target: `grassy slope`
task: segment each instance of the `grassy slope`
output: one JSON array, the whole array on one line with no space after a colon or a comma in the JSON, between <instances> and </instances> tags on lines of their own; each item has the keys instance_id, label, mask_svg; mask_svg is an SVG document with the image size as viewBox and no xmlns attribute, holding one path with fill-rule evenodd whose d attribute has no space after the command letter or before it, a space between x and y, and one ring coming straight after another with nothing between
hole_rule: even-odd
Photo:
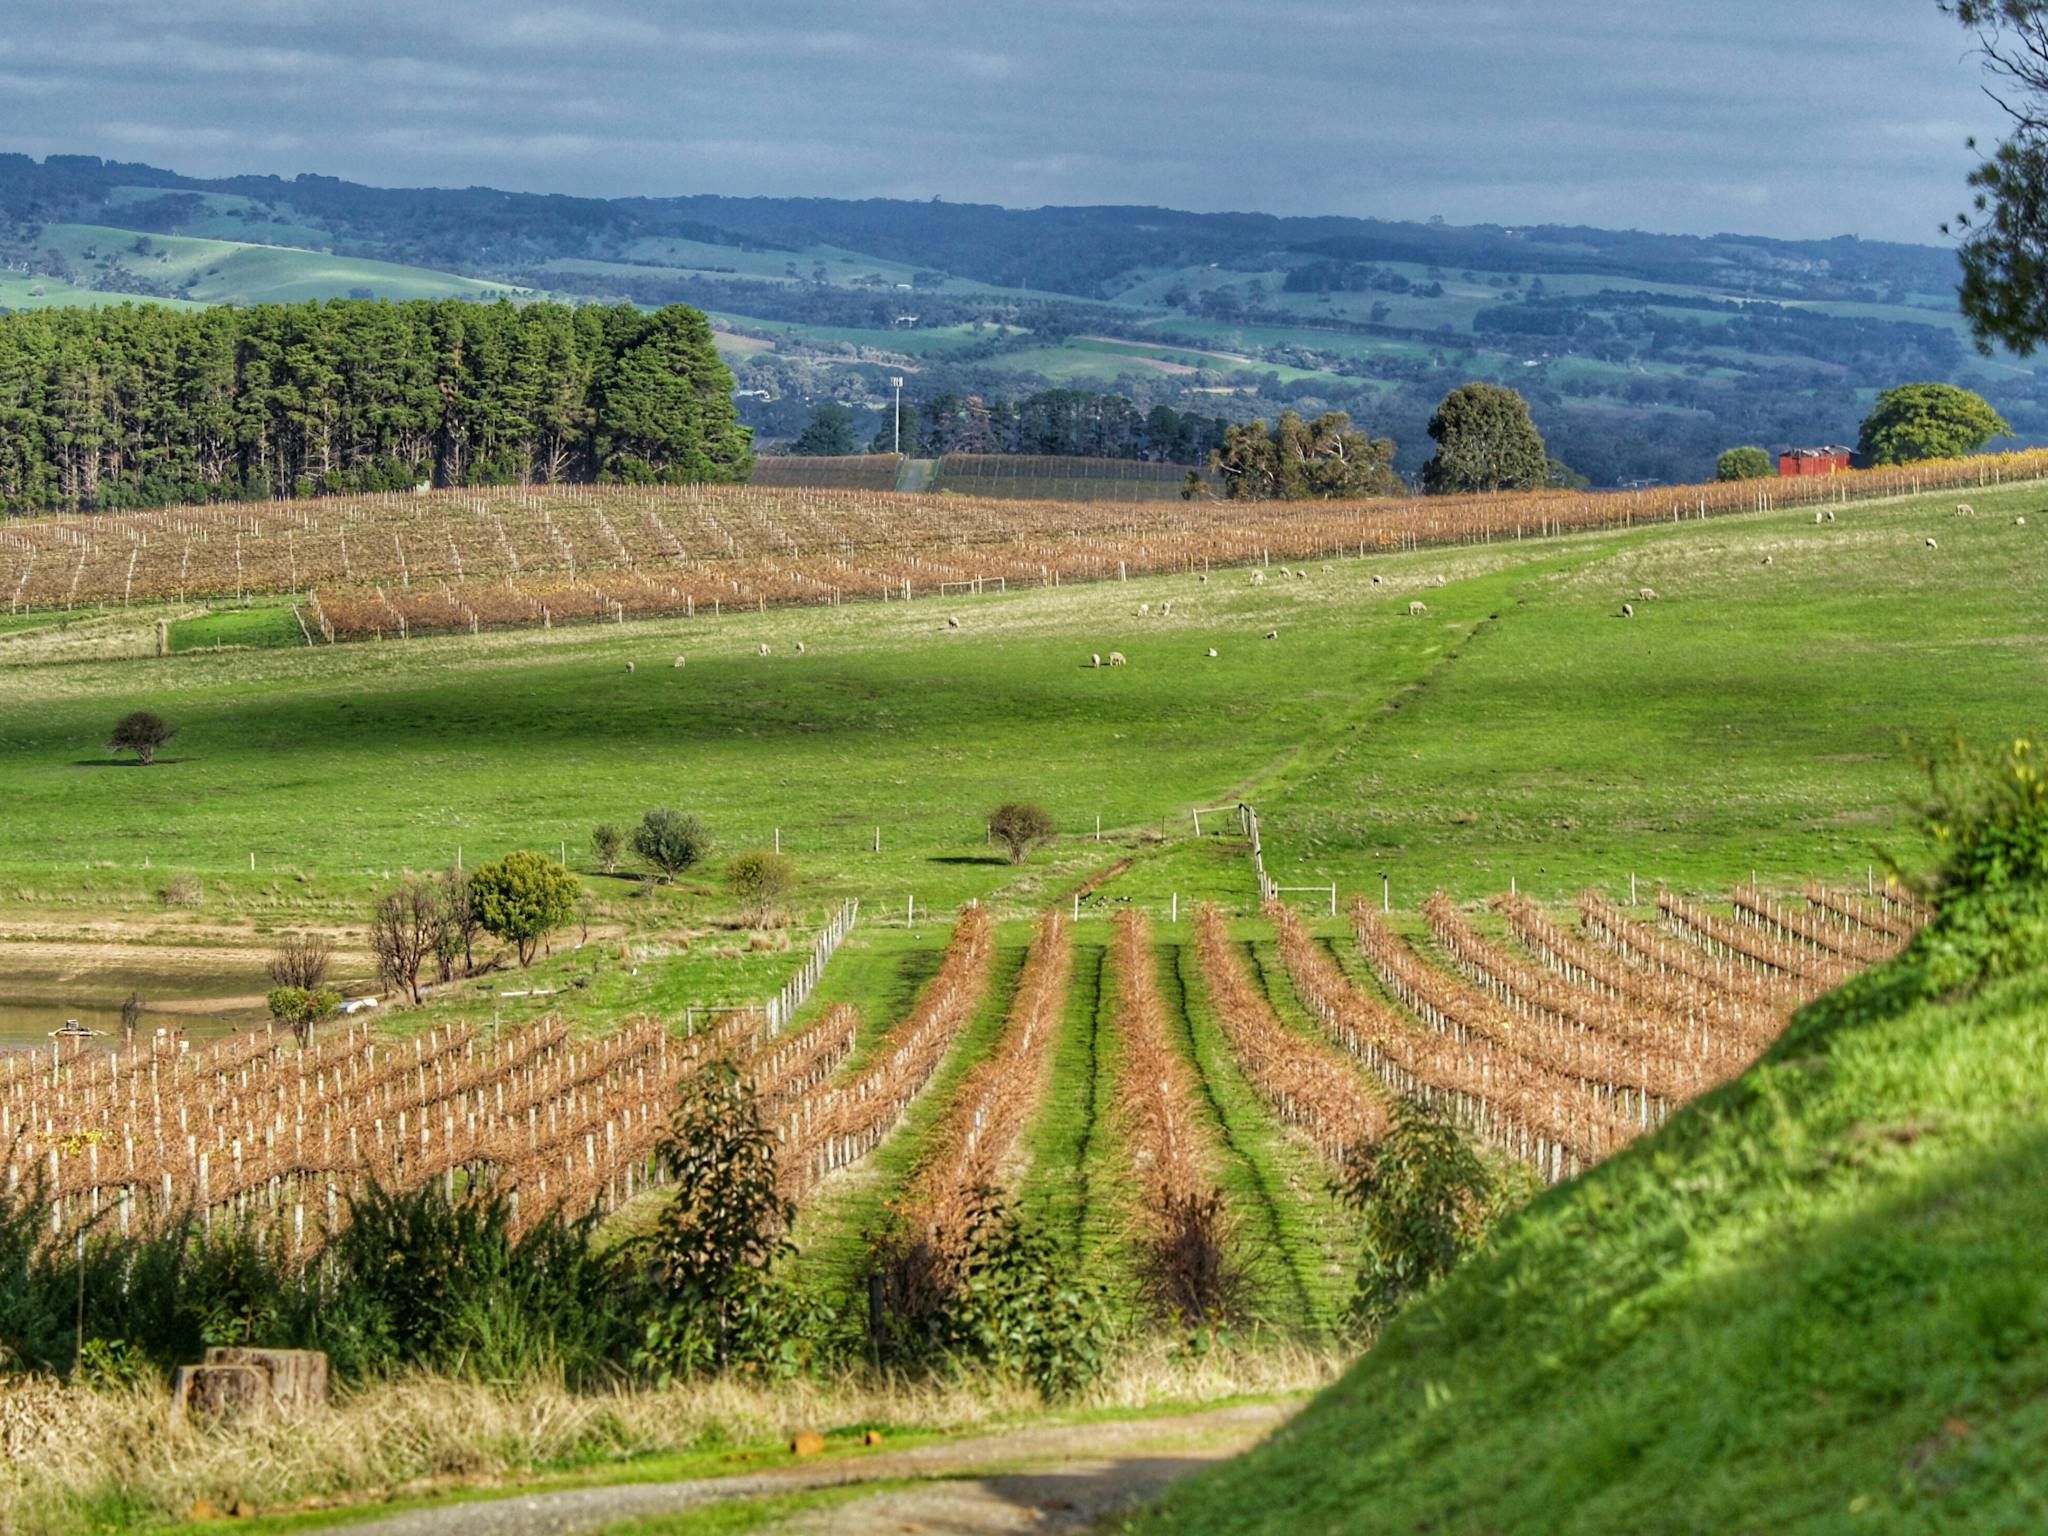
<instances>
[{"instance_id":1,"label":"grassy slope","mask_svg":"<svg viewBox=\"0 0 2048 1536\"><path fill-rule=\"evenodd\" d=\"M1662 1133L1528 1207L1483 1256L1395 1323L1377 1348L1268 1446L1177 1491L1140 1531L1716 1532L2034 1530L2048 1517L2048 1127L2048 976L2028 976L1945 1005L1905 1003L1881 972L1810 1008L1762 1066L1677 1117Z\"/></svg>"}]
</instances>

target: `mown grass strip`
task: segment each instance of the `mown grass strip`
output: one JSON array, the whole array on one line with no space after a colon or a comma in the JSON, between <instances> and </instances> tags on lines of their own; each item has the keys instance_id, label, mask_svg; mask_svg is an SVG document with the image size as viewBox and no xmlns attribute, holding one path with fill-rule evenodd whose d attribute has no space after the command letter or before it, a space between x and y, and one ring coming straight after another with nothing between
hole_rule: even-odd
<instances>
[{"instance_id":1,"label":"mown grass strip","mask_svg":"<svg viewBox=\"0 0 2048 1536\"><path fill-rule=\"evenodd\" d=\"M1029 929L1017 924L1014 932L998 939L992 962L989 986L982 1002L930 1082L896 1127L866 1159L826 1186L799 1216L795 1238L799 1246L798 1271L804 1282L836 1291L847 1291L864 1271L868 1236L878 1230L887 1216L886 1205L901 1191L928 1134L949 1105L963 1075L991 1051L1002 1030L1017 977L1027 954Z\"/></svg>"},{"instance_id":2,"label":"mown grass strip","mask_svg":"<svg viewBox=\"0 0 2048 1536\"><path fill-rule=\"evenodd\" d=\"M1240 1251L1249 1255L1258 1314L1283 1329L1321 1333L1333 1323L1346 1265L1331 1240L1343 1227L1326 1192L1329 1174L1309 1147L1290 1136L1239 1067L1213 1017L1191 945L1169 944L1157 950L1160 987L1175 1048L1185 1053L1202 1084L1202 1111L1221 1154L1218 1179L1240 1221Z\"/></svg>"}]
</instances>

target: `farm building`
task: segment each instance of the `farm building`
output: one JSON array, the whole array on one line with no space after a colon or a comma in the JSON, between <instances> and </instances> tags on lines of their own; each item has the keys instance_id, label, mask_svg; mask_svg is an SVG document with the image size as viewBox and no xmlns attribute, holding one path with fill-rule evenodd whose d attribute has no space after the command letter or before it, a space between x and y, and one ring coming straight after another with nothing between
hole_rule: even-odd
<instances>
[{"instance_id":1,"label":"farm building","mask_svg":"<svg viewBox=\"0 0 2048 1536\"><path fill-rule=\"evenodd\" d=\"M1778 472L1780 476L1823 475L1851 469L1853 449L1826 444L1825 446L1791 448L1781 451L1778 457Z\"/></svg>"}]
</instances>

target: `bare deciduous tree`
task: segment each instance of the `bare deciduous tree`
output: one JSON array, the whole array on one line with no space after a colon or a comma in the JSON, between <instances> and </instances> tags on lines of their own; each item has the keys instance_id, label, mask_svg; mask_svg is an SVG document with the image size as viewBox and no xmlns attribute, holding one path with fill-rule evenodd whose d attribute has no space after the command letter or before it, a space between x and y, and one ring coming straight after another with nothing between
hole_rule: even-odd
<instances>
[{"instance_id":1,"label":"bare deciduous tree","mask_svg":"<svg viewBox=\"0 0 2048 1536\"><path fill-rule=\"evenodd\" d=\"M387 986L404 989L415 1004L421 1000L418 977L425 960L436 951L444 920L444 900L436 881L410 874L376 901L370 921L370 943L380 978Z\"/></svg>"},{"instance_id":2,"label":"bare deciduous tree","mask_svg":"<svg viewBox=\"0 0 2048 1536\"><path fill-rule=\"evenodd\" d=\"M274 987L294 988L309 992L319 991L324 985L332 961L333 946L330 940L320 935L297 934L288 936L281 941L265 968Z\"/></svg>"}]
</instances>

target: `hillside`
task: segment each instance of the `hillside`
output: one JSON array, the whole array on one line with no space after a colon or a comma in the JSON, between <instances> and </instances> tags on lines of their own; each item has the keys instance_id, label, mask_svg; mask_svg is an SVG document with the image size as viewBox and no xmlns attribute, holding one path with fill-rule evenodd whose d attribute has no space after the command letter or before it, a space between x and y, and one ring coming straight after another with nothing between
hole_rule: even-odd
<instances>
[{"instance_id":1,"label":"hillside","mask_svg":"<svg viewBox=\"0 0 2048 1536\"><path fill-rule=\"evenodd\" d=\"M855 406L867 440L899 375L919 402L950 395L1014 398L1050 388L1113 390L1137 401L1240 416L1341 408L1396 439L1404 471L1423 461L1428 412L1447 389L1476 376L1512 383L1528 395L1556 453L1598 484L1697 479L1730 443L1850 439L1875 390L1912 378L1948 379L1984 390L2026 441L2048 439L2048 392L2033 366L1974 353L1954 300L1955 256L1944 248L1852 240L1774 241L1729 234L1687 238L1566 226L1507 228L1123 208L1015 208L935 203L710 197L595 199L467 190L369 188L318 176L200 178L88 157L0 156L0 303L99 302L103 294L226 302L367 292L392 298L524 291L573 298L696 305L718 316L749 420L770 441L795 435L818 400Z\"/></svg>"},{"instance_id":2,"label":"hillside","mask_svg":"<svg viewBox=\"0 0 2048 1536\"><path fill-rule=\"evenodd\" d=\"M2048 1291L2048 1144L2040 1114L2048 1082L2048 977L2039 969L1958 990L1955 959L2014 936L2009 920L1965 901L1903 957L1807 1007L1765 1060L1634 1148L1529 1206L1479 1259L1398 1320L1355 1368L1263 1448L1180 1488L1133 1532L1556 1532L2025 1531L2048 1521Z\"/></svg>"}]
</instances>

